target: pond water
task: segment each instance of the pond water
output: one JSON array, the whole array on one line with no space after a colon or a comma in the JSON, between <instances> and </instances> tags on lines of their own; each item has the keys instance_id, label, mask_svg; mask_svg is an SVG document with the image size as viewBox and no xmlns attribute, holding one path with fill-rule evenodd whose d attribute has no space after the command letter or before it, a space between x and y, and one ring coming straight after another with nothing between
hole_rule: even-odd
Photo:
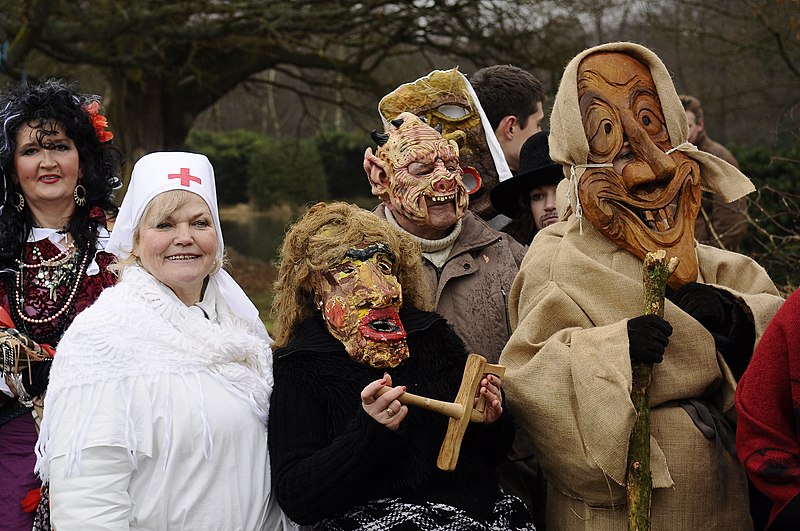
<instances>
[{"instance_id":1,"label":"pond water","mask_svg":"<svg viewBox=\"0 0 800 531\"><path fill-rule=\"evenodd\" d=\"M267 216L254 215L233 219L220 219L226 247L231 247L241 254L269 262L274 261L278 255L279 247L282 243L286 226L292 220L288 219L279 221Z\"/></svg>"}]
</instances>

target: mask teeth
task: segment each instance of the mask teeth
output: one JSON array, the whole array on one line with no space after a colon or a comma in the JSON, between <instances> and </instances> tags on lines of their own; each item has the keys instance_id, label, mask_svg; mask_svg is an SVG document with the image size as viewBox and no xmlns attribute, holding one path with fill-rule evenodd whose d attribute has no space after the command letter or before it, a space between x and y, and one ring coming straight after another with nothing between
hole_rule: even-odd
<instances>
[{"instance_id":1,"label":"mask teeth","mask_svg":"<svg viewBox=\"0 0 800 531\"><path fill-rule=\"evenodd\" d=\"M671 204L668 207L656 210L648 210L643 212L643 219L650 229L658 231L668 231L674 224L674 206L670 210Z\"/></svg>"},{"instance_id":2,"label":"mask teeth","mask_svg":"<svg viewBox=\"0 0 800 531\"><path fill-rule=\"evenodd\" d=\"M451 200L455 198L455 194L449 194L451 195L443 196L431 196L432 201L437 202L446 202Z\"/></svg>"},{"instance_id":3,"label":"mask teeth","mask_svg":"<svg viewBox=\"0 0 800 531\"><path fill-rule=\"evenodd\" d=\"M665 207L665 209L670 226L674 226L675 224L675 215L677 210L677 206L674 204L670 204Z\"/></svg>"}]
</instances>

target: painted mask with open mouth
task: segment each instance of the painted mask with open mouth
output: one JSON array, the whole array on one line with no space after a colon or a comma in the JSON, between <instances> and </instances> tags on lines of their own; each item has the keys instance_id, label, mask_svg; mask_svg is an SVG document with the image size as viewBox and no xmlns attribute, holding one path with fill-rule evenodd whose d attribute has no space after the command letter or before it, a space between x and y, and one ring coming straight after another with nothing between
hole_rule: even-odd
<instances>
[{"instance_id":1,"label":"painted mask with open mouth","mask_svg":"<svg viewBox=\"0 0 800 531\"><path fill-rule=\"evenodd\" d=\"M671 146L662 107L649 69L637 59L623 53L603 52L590 55L581 61L578 71L578 96L583 124L589 146L588 164L612 164L614 167L588 168L581 178L578 193L585 217L604 235L642 260L647 252L663 248L669 256L677 256L681 262L668 283L674 288L697 279L698 269L694 238L694 223L699 209L700 193L700 171L697 163L678 151L667 154Z\"/></svg>"},{"instance_id":2,"label":"painted mask with open mouth","mask_svg":"<svg viewBox=\"0 0 800 531\"><path fill-rule=\"evenodd\" d=\"M405 330L398 313L402 305L402 288L393 271L394 255L385 243L377 243L349 249L340 263L320 273L316 283L316 291L329 332L344 345L345 349L353 360L377 368L396 367L409 356Z\"/></svg>"}]
</instances>

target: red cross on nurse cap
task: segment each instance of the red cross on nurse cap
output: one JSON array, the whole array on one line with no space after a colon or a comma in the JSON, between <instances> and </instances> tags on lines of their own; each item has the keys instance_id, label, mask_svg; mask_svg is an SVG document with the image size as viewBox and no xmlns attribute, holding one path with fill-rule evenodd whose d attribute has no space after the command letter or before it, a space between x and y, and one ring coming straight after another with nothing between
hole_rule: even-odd
<instances>
[{"instance_id":1,"label":"red cross on nurse cap","mask_svg":"<svg viewBox=\"0 0 800 531\"><path fill-rule=\"evenodd\" d=\"M217 205L213 167L205 155L185 152L155 152L144 156L136 162L127 191L124 198L106 250L123 258L129 255L133 244L133 234L148 204L156 195L172 190L185 190L201 196L208 205L211 211L218 234L221 235Z\"/></svg>"}]
</instances>

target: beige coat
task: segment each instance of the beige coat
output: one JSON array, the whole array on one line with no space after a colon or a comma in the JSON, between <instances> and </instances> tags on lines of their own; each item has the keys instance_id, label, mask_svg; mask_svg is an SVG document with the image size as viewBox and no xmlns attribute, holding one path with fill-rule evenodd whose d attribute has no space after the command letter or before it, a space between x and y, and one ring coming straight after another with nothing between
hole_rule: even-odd
<instances>
[{"instance_id":1,"label":"beige coat","mask_svg":"<svg viewBox=\"0 0 800 531\"><path fill-rule=\"evenodd\" d=\"M455 242L443 267L439 269L428 260L424 260L426 278L434 296L435 311L445 317L465 343L469 351L482 355L492 362L496 362L511 333L511 329L508 311L508 295L526 249L507 234L496 231L468 210L463 218L461 232ZM374 210L381 217L385 217L383 204Z\"/></svg>"},{"instance_id":2,"label":"beige coat","mask_svg":"<svg viewBox=\"0 0 800 531\"><path fill-rule=\"evenodd\" d=\"M548 530L626 530L625 473L628 442L636 413L630 398L631 382L627 320L642 313L642 261L599 234L589 223L584 223L582 237L574 217L540 231L527 254L511 291L510 314L514 332L499 360L508 367L504 386L511 411L530 437L550 485L548 496ZM654 490L652 506L652 530L705 529L751 529L745 474L740 464L723 449L719 455L727 473L727 498L721 497L715 441L706 439L675 401L692 397L714 405L733 421L736 415L733 400L735 380L715 349L713 338L698 322L668 301L664 315L674 329L662 363L655 365L651 389L652 425L651 450ZM700 281L723 288L738 297L753 314L758 338L782 301L765 271L748 257L699 244Z\"/></svg>"}]
</instances>

